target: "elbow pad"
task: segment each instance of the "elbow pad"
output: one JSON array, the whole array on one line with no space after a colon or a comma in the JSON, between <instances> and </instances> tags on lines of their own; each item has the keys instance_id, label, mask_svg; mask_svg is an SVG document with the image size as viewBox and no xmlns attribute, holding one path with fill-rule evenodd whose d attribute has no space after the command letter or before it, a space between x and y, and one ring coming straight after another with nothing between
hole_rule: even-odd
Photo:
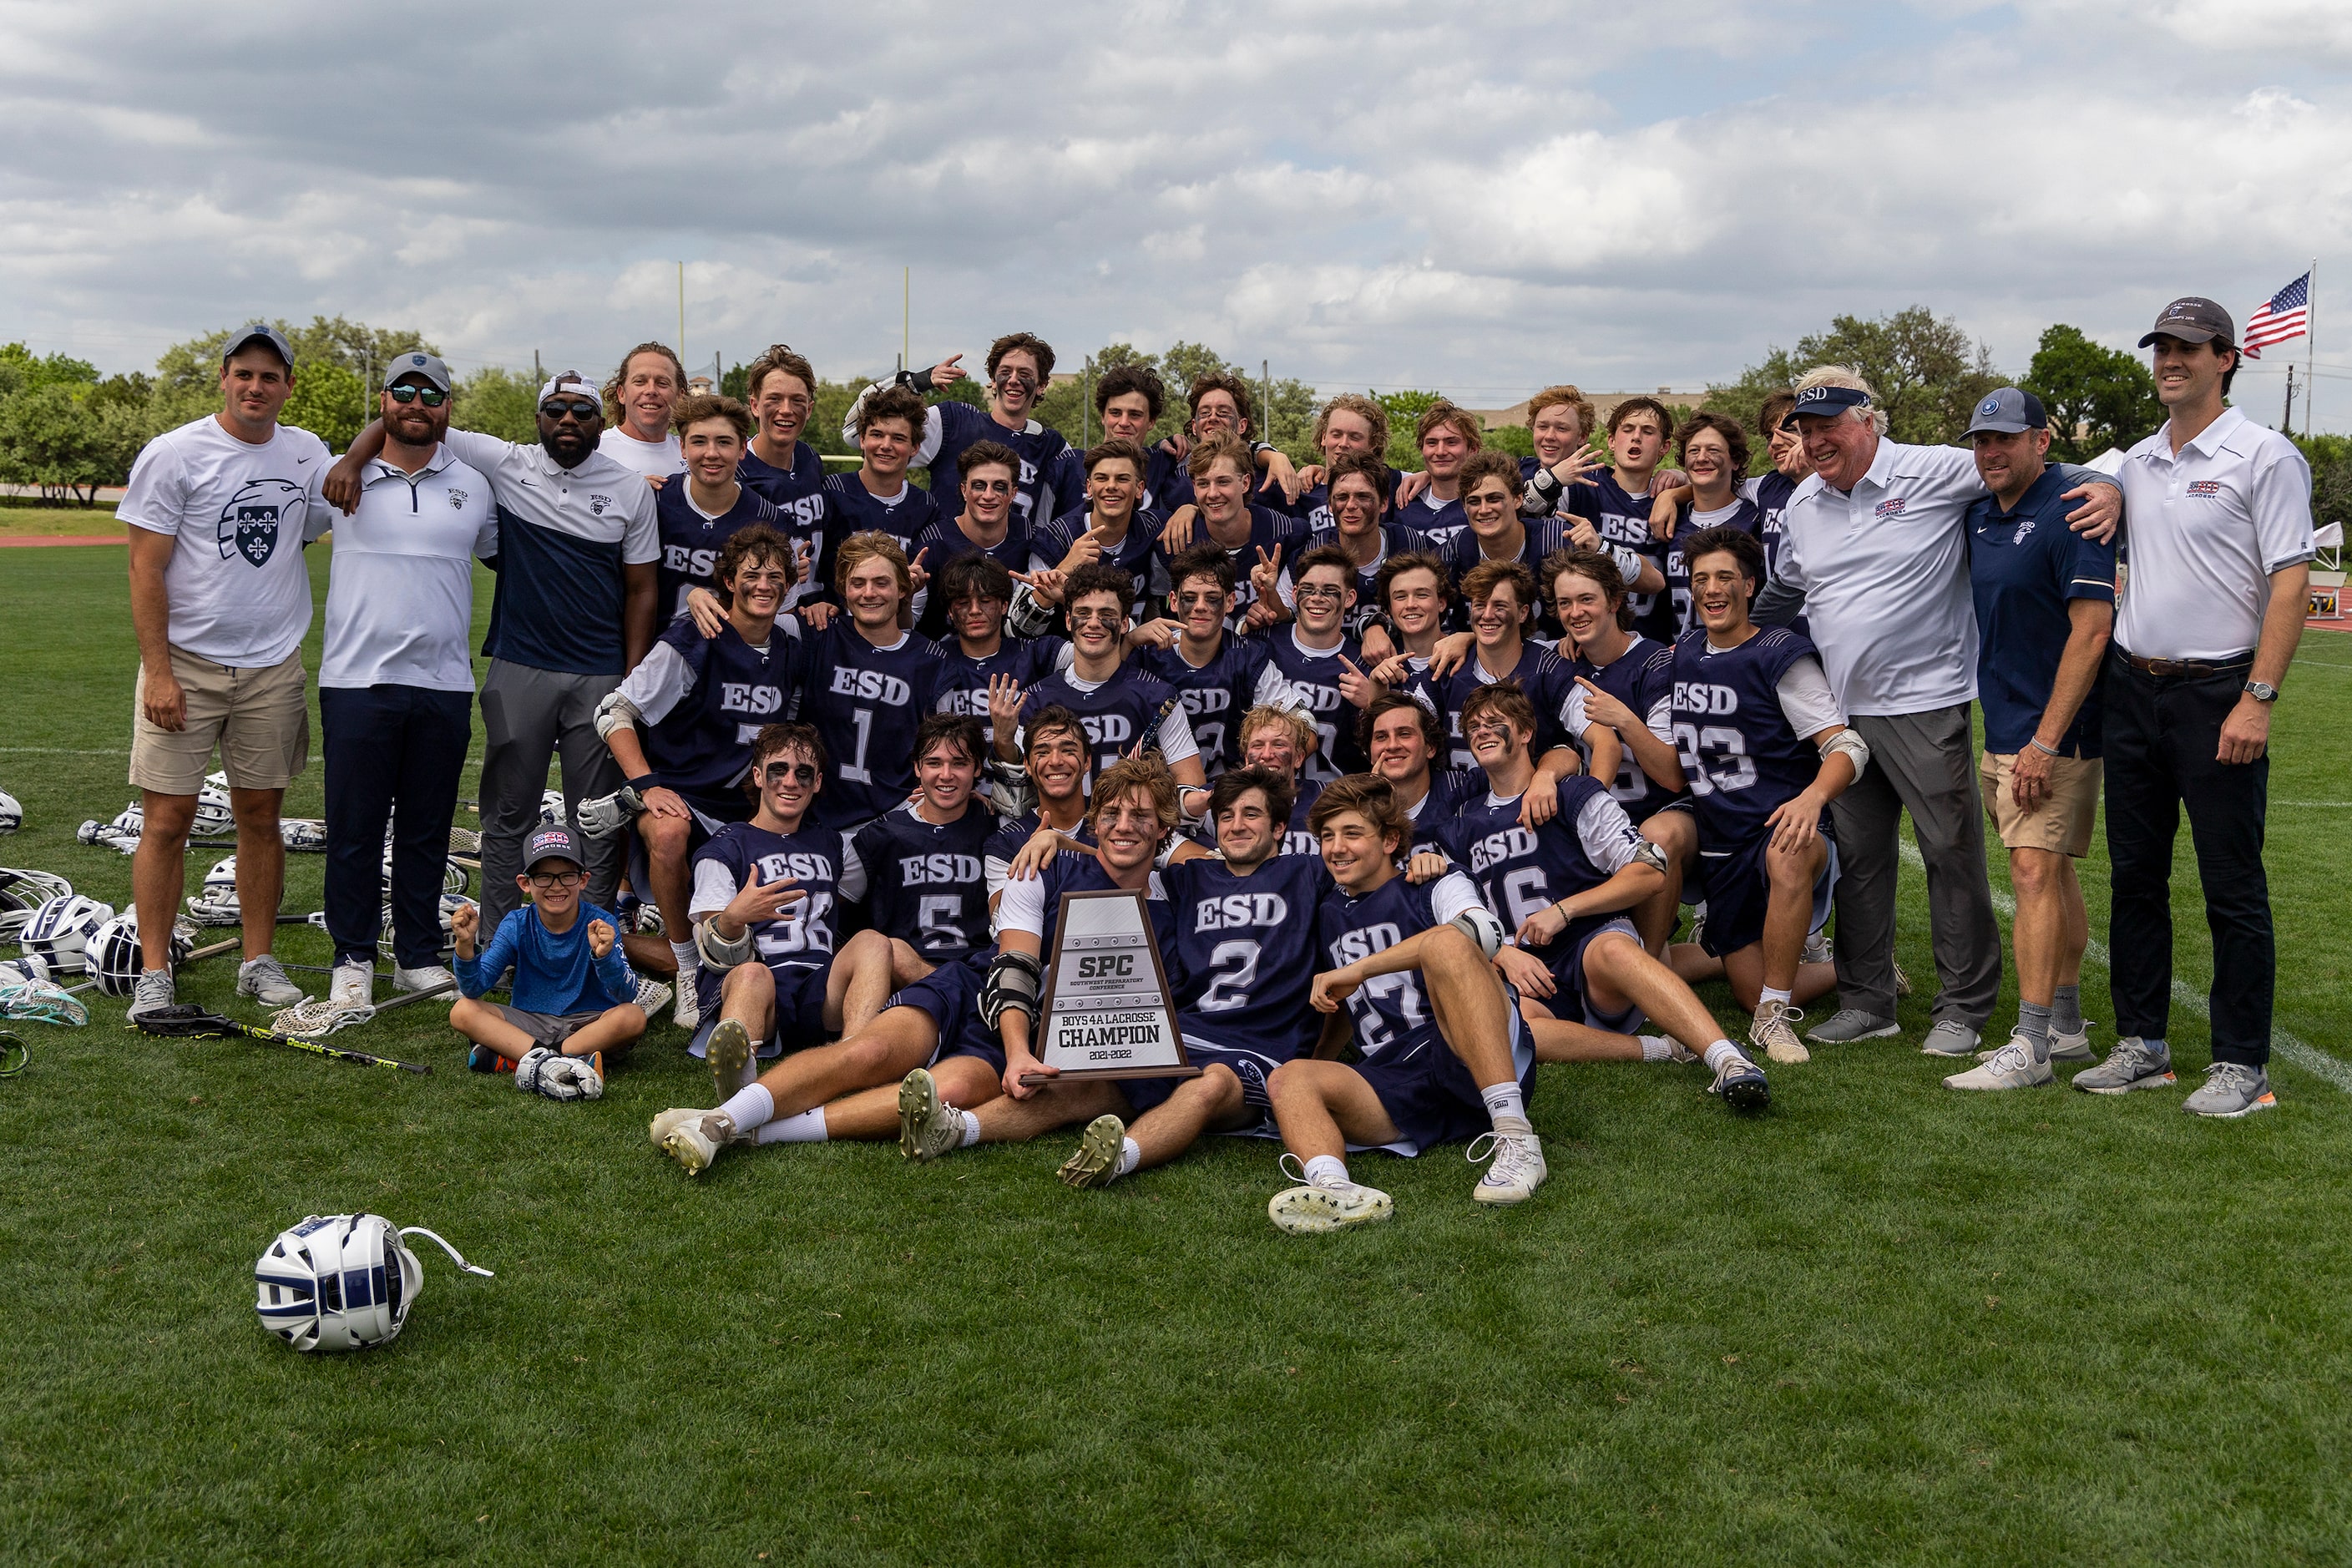
<instances>
[{"instance_id":1,"label":"elbow pad","mask_svg":"<svg viewBox=\"0 0 2352 1568\"><path fill-rule=\"evenodd\" d=\"M1831 755L1843 753L1850 759L1857 780L1869 762L1870 752L1866 742L1852 728L1842 730L1821 749L1824 760Z\"/></svg>"},{"instance_id":2,"label":"elbow pad","mask_svg":"<svg viewBox=\"0 0 2352 1568\"><path fill-rule=\"evenodd\" d=\"M593 718L593 727L600 740L608 738L614 731L623 728L635 728L643 716L633 703L616 688L599 701Z\"/></svg>"},{"instance_id":3,"label":"elbow pad","mask_svg":"<svg viewBox=\"0 0 2352 1568\"><path fill-rule=\"evenodd\" d=\"M991 964L980 997L982 1016L992 1030L1000 1027L1000 1019L1008 1009L1021 1012L1034 1025L1043 973L1038 957L1016 951L1001 951Z\"/></svg>"},{"instance_id":4,"label":"elbow pad","mask_svg":"<svg viewBox=\"0 0 2352 1568\"><path fill-rule=\"evenodd\" d=\"M1649 866L1663 875L1668 872L1670 865L1666 853L1663 847L1645 838L1635 852L1631 863Z\"/></svg>"},{"instance_id":5,"label":"elbow pad","mask_svg":"<svg viewBox=\"0 0 2352 1568\"><path fill-rule=\"evenodd\" d=\"M697 921L695 929L695 941L698 951L706 966L719 972L730 970L748 961L751 955L752 937L748 926L740 938L730 941L718 932L715 917Z\"/></svg>"},{"instance_id":6,"label":"elbow pad","mask_svg":"<svg viewBox=\"0 0 2352 1568\"><path fill-rule=\"evenodd\" d=\"M1523 486L1521 510L1527 516L1548 516L1554 512L1564 487L1561 482L1548 468L1538 467Z\"/></svg>"},{"instance_id":7,"label":"elbow pad","mask_svg":"<svg viewBox=\"0 0 2352 1568\"><path fill-rule=\"evenodd\" d=\"M1506 933L1500 922L1492 911L1479 904L1466 910L1451 921L1454 927L1462 931L1479 945L1486 958L1490 961L1496 956L1504 943Z\"/></svg>"}]
</instances>

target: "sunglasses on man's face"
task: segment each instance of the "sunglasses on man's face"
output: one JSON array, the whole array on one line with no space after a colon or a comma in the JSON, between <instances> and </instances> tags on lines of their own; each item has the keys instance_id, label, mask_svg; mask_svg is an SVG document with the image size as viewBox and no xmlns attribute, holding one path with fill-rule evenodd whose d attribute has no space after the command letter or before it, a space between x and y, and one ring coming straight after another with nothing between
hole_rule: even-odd
<instances>
[{"instance_id":1,"label":"sunglasses on man's face","mask_svg":"<svg viewBox=\"0 0 2352 1568\"><path fill-rule=\"evenodd\" d=\"M439 407L446 402L448 395L437 388L404 385L391 387L387 393L396 404L404 405L419 400L426 407Z\"/></svg>"},{"instance_id":2,"label":"sunglasses on man's face","mask_svg":"<svg viewBox=\"0 0 2352 1568\"><path fill-rule=\"evenodd\" d=\"M804 763L771 763L764 768L762 776L770 784L796 783L804 786L812 784L818 778L818 769L814 765Z\"/></svg>"},{"instance_id":3,"label":"sunglasses on man's face","mask_svg":"<svg viewBox=\"0 0 2352 1568\"><path fill-rule=\"evenodd\" d=\"M559 420L568 415L583 421L598 416L600 408L597 404L583 399L553 399L541 405L541 413L546 416Z\"/></svg>"}]
</instances>

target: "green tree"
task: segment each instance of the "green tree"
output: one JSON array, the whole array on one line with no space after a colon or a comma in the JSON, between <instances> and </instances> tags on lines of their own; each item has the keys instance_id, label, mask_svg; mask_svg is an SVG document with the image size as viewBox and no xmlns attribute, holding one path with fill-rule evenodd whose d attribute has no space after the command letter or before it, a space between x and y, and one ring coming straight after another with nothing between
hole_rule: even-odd
<instances>
[{"instance_id":1,"label":"green tree","mask_svg":"<svg viewBox=\"0 0 2352 1568\"><path fill-rule=\"evenodd\" d=\"M2126 448L2162 425L2164 416L2148 367L2132 354L2101 346L2073 326L2061 323L2046 328L2021 385L2042 402L2053 429L2052 458L2080 462L2112 447Z\"/></svg>"},{"instance_id":2,"label":"green tree","mask_svg":"<svg viewBox=\"0 0 2352 1568\"><path fill-rule=\"evenodd\" d=\"M333 452L346 451L358 433L374 415L374 400L369 397L358 373L332 361L312 362L299 370L294 389L280 413L280 424L304 428L320 437Z\"/></svg>"},{"instance_id":3,"label":"green tree","mask_svg":"<svg viewBox=\"0 0 2352 1568\"><path fill-rule=\"evenodd\" d=\"M2313 480L2313 520L2317 527L2331 522L2352 523L2352 435L2319 435L2312 437L2290 437L2311 466Z\"/></svg>"},{"instance_id":4,"label":"green tree","mask_svg":"<svg viewBox=\"0 0 2352 1568\"><path fill-rule=\"evenodd\" d=\"M88 362L73 359L59 353L36 357L22 342L0 344L0 398L53 384L95 384L100 380L94 366Z\"/></svg>"},{"instance_id":5,"label":"green tree","mask_svg":"<svg viewBox=\"0 0 2352 1568\"><path fill-rule=\"evenodd\" d=\"M395 354L418 349L436 354L439 351L413 329L376 329L339 317L314 317L310 324L299 327L281 320L274 322L295 351L296 397L303 396L305 374L315 366L336 365L362 384L380 381L383 368ZM148 420L151 435L218 410L220 353L234 330L231 326L172 346L159 358ZM330 402L342 384L320 389Z\"/></svg>"},{"instance_id":6,"label":"green tree","mask_svg":"<svg viewBox=\"0 0 2352 1568\"><path fill-rule=\"evenodd\" d=\"M1518 425L1493 427L1485 432L1485 447L1507 452L1515 457L1526 458L1534 456L1532 434L1528 426Z\"/></svg>"},{"instance_id":7,"label":"green tree","mask_svg":"<svg viewBox=\"0 0 2352 1568\"><path fill-rule=\"evenodd\" d=\"M1421 415L1438 403L1445 400L1441 393L1409 390L1375 395L1377 400L1390 416L1390 434L1386 459L1391 467L1409 471L1419 471L1422 462L1415 424Z\"/></svg>"},{"instance_id":8,"label":"green tree","mask_svg":"<svg viewBox=\"0 0 2352 1568\"><path fill-rule=\"evenodd\" d=\"M513 443L537 443L536 402L537 384L526 372L486 365L457 380L450 406L452 426L490 435Z\"/></svg>"},{"instance_id":9,"label":"green tree","mask_svg":"<svg viewBox=\"0 0 2352 1568\"><path fill-rule=\"evenodd\" d=\"M1871 321L1849 314L1834 317L1827 331L1801 338L1793 352L1772 346L1762 363L1747 368L1735 383L1710 386L1705 406L1738 419L1752 431L1764 396L1791 385L1805 371L1822 364L1842 364L1857 372L1876 389L1878 406L1887 414L1890 437L1897 441L1926 444L1957 441L1967 427L1974 403L2002 382L1986 346L1973 342L1955 321L1936 317L1926 306L1915 306Z\"/></svg>"},{"instance_id":10,"label":"green tree","mask_svg":"<svg viewBox=\"0 0 2352 1568\"><path fill-rule=\"evenodd\" d=\"M47 498L93 504L99 486L122 483L145 434L142 404L93 382L58 380L0 399L0 481L40 486Z\"/></svg>"}]
</instances>

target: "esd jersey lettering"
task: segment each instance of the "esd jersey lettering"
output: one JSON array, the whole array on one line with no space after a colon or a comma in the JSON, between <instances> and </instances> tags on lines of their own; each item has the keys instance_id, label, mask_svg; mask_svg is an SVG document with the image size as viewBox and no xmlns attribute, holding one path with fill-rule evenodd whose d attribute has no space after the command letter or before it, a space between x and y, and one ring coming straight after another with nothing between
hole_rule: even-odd
<instances>
[{"instance_id":1,"label":"esd jersey lettering","mask_svg":"<svg viewBox=\"0 0 2352 1568\"><path fill-rule=\"evenodd\" d=\"M899 862L901 882L906 885L971 885L983 881L983 867L980 858L955 854L930 854L901 858Z\"/></svg>"},{"instance_id":2,"label":"esd jersey lettering","mask_svg":"<svg viewBox=\"0 0 2352 1568\"><path fill-rule=\"evenodd\" d=\"M876 670L835 667L829 689L832 694L901 707L906 706L912 698L911 688L904 679Z\"/></svg>"},{"instance_id":3,"label":"esd jersey lettering","mask_svg":"<svg viewBox=\"0 0 2352 1568\"><path fill-rule=\"evenodd\" d=\"M1273 927L1285 923L1288 917L1287 902L1277 893L1237 893L1202 900L1196 905L1194 931L1199 931Z\"/></svg>"}]
</instances>

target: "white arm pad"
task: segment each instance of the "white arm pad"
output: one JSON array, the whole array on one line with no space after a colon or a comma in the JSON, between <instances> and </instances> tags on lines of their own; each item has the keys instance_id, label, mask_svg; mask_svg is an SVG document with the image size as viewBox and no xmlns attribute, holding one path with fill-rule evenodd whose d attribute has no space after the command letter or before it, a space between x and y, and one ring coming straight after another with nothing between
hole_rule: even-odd
<instances>
[{"instance_id":1,"label":"white arm pad","mask_svg":"<svg viewBox=\"0 0 2352 1568\"><path fill-rule=\"evenodd\" d=\"M731 942L718 933L715 917L697 921L695 928L696 946L705 963L715 971L722 972L740 965L750 958L751 950L751 934L748 927L740 938Z\"/></svg>"},{"instance_id":2,"label":"white arm pad","mask_svg":"<svg viewBox=\"0 0 2352 1568\"><path fill-rule=\"evenodd\" d=\"M605 739L617 729L625 728L636 729L641 721L641 712L617 688L599 700L593 720L594 729L600 739Z\"/></svg>"},{"instance_id":3,"label":"white arm pad","mask_svg":"<svg viewBox=\"0 0 2352 1568\"><path fill-rule=\"evenodd\" d=\"M1450 923L1461 930L1479 945L1485 956L1490 961L1496 956L1505 941L1506 933L1498 919L1483 905L1475 905L1465 910Z\"/></svg>"},{"instance_id":4,"label":"white arm pad","mask_svg":"<svg viewBox=\"0 0 2352 1568\"><path fill-rule=\"evenodd\" d=\"M1842 753L1850 758L1857 780L1869 762L1870 752L1866 742L1851 727L1843 729L1821 748L1821 754L1824 759L1832 754Z\"/></svg>"}]
</instances>

